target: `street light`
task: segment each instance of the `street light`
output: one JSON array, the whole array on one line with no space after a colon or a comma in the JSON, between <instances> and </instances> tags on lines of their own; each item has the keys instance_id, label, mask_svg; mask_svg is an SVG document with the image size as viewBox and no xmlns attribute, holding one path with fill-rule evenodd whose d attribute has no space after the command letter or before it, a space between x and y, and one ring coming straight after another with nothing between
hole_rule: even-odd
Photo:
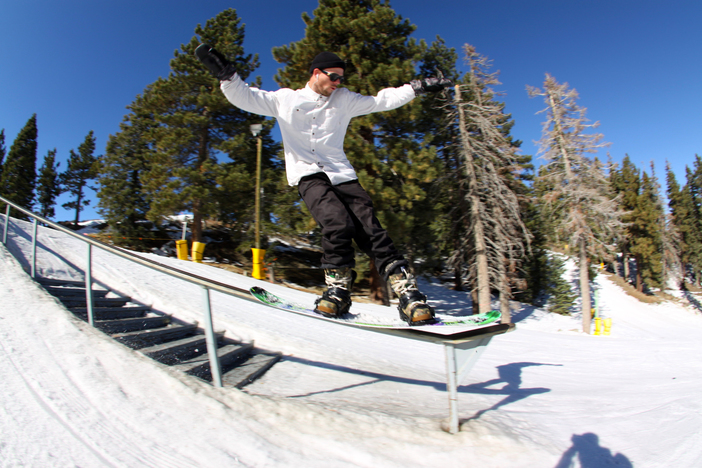
<instances>
[{"instance_id":1,"label":"street light","mask_svg":"<svg viewBox=\"0 0 702 468\"><path fill-rule=\"evenodd\" d=\"M260 238L260 194L262 138L260 134L263 128L263 124L250 124L250 131L257 140L257 153L256 176L255 207L255 248L252 248L253 266L253 271L252 276L257 279L265 279L262 269L263 259L266 251L261 249Z\"/></svg>"}]
</instances>

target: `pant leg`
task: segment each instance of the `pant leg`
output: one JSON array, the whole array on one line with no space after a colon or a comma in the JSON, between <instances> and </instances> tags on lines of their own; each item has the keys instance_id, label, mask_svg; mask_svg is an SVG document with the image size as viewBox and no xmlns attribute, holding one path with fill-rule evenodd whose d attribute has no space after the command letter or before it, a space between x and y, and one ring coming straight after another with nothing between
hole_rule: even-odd
<instances>
[{"instance_id":1,"label":"pant leg","mask_svg":"<svg viewBox=\"0 0 702 468\"><path fill-rule=\"evenodd\" d=\"M298 188L301 196L311 214L322 230L322 242L323 254L321 264L322 268L336 268L353 267L355 263L355 254L352 242L356 232L356 227L347 207L325 173L320 173L303 178L300 182Z\"/></svg>"},{"instance_id":2,"label":"pant leg","mask_svg":"<svg viewBox=\"0 0 702 468\"><path fill-rule=\"evenodd\" d=\"M399 253L389 235L378 220L370 197L357 180L340 184L334 187L340 195L342 200L349 209L355 226L355 240L359 248L374 259L378 270L381 275L386 275L385 268L392 263L396 266L408 264L400 253Z\"/></svg>"}]
</instances>

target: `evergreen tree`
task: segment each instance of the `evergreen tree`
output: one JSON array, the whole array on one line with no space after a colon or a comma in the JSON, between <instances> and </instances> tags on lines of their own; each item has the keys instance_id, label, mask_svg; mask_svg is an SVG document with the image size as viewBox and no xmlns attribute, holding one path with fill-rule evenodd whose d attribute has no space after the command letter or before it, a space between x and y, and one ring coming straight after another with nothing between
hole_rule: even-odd
<instances>
[{"instance_id":1,"label":"evergreen tree","mask_svg":"<svg viewBox=\"0 0 702 468\"><path fill-rule=\"evenodd\" d=\"M222 94L219 84L199 62L193 54L200 42L210 44L226 56L234 65L239 76L245 80L258 65L258 56L245 55L243 47L244 29L235 10L229 8L195 29L195 36L175 52L170 64L171 72L167 78L161 78L149 86L130 107L133 114L151 116L153 124L150 128L137 131L149 150L142 153L149 158L145 167L138 167L140 184L148 204L147 217L153 221L183 211L193 212L193 241L202 241L202 224L204 219L216 217L226 222L239 222L252 226L254 218L254 177L256 166L256 142L249 132L250 124L261 123L261 117L249 114L231 105ZM264 122L262 164L266 175L278 181L281 163L274 158L279 146L272 141L269 135L273 122ZM271 199L262 208L262 220L269 218ZM230 161L225 164L219 162L218 156L227 155Z\"/></svg>"},{"instance_id":2,"label":"evergreen tree","mask_svg":"<svg viewBox=\"0 0 702 468\"><path fill-rule=\"evenodd\" d=\"M685 266L688 261L686 238L686 232L688 227L686 222L690 215L683 200L683 196L681 188L668 162L666 162L666 177L667 187L666 192L669 202L668 206L670 210L667 226L670 233L671 243L675 246L670 250L674 251L673 257L675 260L669 261L671 255L666 255L665 258L669 264L673 264L677 262L677 266L681 282L684 282L685 276Z\"/></svg>"},{"instance_id":3,"label":"evergreen tree","mask_svg":"<svg viewBox=\"0 0 702 468\"><path fill-rule=\"evenodd\" d=\"M296 89L304 87L309 78L309 65L317 54L323 51L331 51L346 59L345 86L352 91L367 95L374 95L383 88L403 85L415 78L415 67L427 50L408 36L417 28L394 12L388 3L377 0L320 0L312 18L306 12L301 16L306 25L305 37L294 43L273 49L274 58L285 65L275 77L280 86ZM380 221L398 246L412 260L428 242L417 245L412 237L420 206L424 210L429 186L439 173L441 167L428 131L417 128L415 124L424 109L424 97L393 111L372 114L355 118L350 122L344 145L347 156L356 169L360 182L372 198ZM388 303L375 269L371 264L371 284L375 301Z\"/></svg>"},{"instance_id":4,"label":"evergreen tree","mask_svg":"<svg viewBox=\"0 0 702 468\"><path fill-rule=\"evenodd\" d=\"M422 269L439 272L445 267L445 259L450 256L456 244L451 236L453 223L449 213L453 212L458 181L456 174L460 160L455 144L458 135L457 126L448 124L447 109L450 109L453 101L451 92L423 95L418 100L421 108L415 120L407 123L413 126L412 131L418 140L436 151L437 165L439 169L435 178L427 184L422 185L427 194L422 199L413 201L412 209L414 222L410 227L409 237L412 241L406 244L411 256L422 258ZM442 75L456 82L461 77L456 69L457 54L455 49L447 47L442 38L439 37L428 47L423 40L419 43L423 51L419 69L420 75L425 77ZM462 279L460 273L455 284L458 289L462 288Z\"/></svg>"},{"instance_id":5,"label":"evergreen tree","mask_svg":"<svg viewBox=\"0 0 702 468\"><path fill-rule=\"evenodd\" d=\"M98 194L100 212L110 227L115 243L128 245L138 248L143 246L143 242L138 240L153 237L152 231L143 224L150 207L143 188L142 175L146 173L152 156L150 146L144 137L154 124L151 114L134 113L125 117L120 126L121 131L109 137L105 155L99 159L98 172L99 189Z\"/></svg>"},{"instance_id":6,"label":"evergreen tree","mask_svg":"<svg viewBox=\"0 0 702 468\"><path fill-rule=\"evenodd\" d=\"M74 198L73 200L62 205L64 208L75 210L74 225L77 226L80 220L80 213L84 208L90 204L90 200L86 199L85 189L88 188L88 181L96 178L97 174L97 164L98 159L94 154L96 146L92 129L78 148L78 154L71 148L66 171L61 175L60 179L61 183Z\"/></svg>"},{"instance_id":7,"label":"evergreen tree","mask_svg":"<svg viewBox=\"0 0 702 468\"><path fill-rule=\"evenodd\" d=\"M658 287L662 285L662 239L663 217L664 213L658 195L654 179L644 172L641 179L641 190L637 198L635 207L632 213L632 222L629 228L632 236L631 241L631 252L636 260L636 279L635 286L638 291L644 291L644 285L651 287Z\"/></svg>"},{"instance_id":8,"label":"evergreen tree","mask_svg":"<svg viewBox=\"0 0 702 468\"><path fill-rule=\"evenodd\" d=\"M39 205L39 214L43 217L48 219L55 217L55 212L54 208L56 199L62 192L59 175L57 171L60 164L55 162L56 148L48 152L44 159L42 167L40 168L37 183L37 201Z\"/></svg>"},{"instance_id":9,"label":"evergreen tree","mask_svg":"<svg viewBox=\"0 0 702 468\"><path fill-rule=\"evenodd\" d=\"M562 315L571 315L572 308L577 298L577 294L573 293L571 285L564 277L566 273L565 263L563 259L554 255L547 256L546 269L547 274L545 291L548 296L547 308L549 312L556 313Z\"/></svg>"},{"instance_id":10,"label":"evergreen tree","mask_svg":"<svg viewBox=\"0 0 702 468\"><path fill-rule=\"evenodd\" d=\"M547 117L543 127L543 136L539 143L546 164L541 176L544 184L552 187L552 191L544 196L543 203L550 204L556 217L556 228L561 238L567 239L579 258L581 304L584 333L590 333L591 309L589 266L589 257L600 259L611 254L611 241L622 227L621 214L616 200L611 197L608 182L598 161L587 158L586 153L595 151L605 145L601 144L602 134L586 134L587 128L595 128L598 124L587 124L585 110L576 104L577 92L566 84L560 84L547 73L543 90L532 87L527 87L530 97L542 96L547 106L545 110Z\"/></svg>"},{"instance_id":11,"label":"evergreen tree","mask_svg":"<svg viewBox=\"0 0 702 468\"><path fill-rule=\"evenodd\" d=\"M688 267L693 280L696 286L700 285L702 266L702 158L697 154L692 169L686 166L686 182L675 202L675 213L676 222L681 233L684 246L682 257Z\"/></svg>"},{"instance_id":12,"label":"evergreen tree","mask_svg":"<svg viewBox=\"0 0 702 468\"><path fill-rule=\"evenodd\" d=\"M622 269L622 275L626 281L630 281L629 260L631 246L635 235L632 230L632 224L636 218L635 210L637 209L641 188L641 175L640 170L632 163L628 154L623 158L622 167L620 170L615 165L610 172L610 176L609 180L612 191L619 199L620 207L623 211L622 220L627 226L624 236L619 243L621 251L623 268Z\"/></svg>"},{"instance_id":13,"label":"evergreen tree","mask_svg":"<svg viewBox=\"0 0 702 468\"><path fill-rule=\"evenodd\" d=\"M27 122L14 141L7 155L0 180L0 192L2 196L24 208L32 210L33 204L36 179L37 126L36 113ZM26 215L18 215L21 219L26 219Z\"/></svg>"}]
</instances>

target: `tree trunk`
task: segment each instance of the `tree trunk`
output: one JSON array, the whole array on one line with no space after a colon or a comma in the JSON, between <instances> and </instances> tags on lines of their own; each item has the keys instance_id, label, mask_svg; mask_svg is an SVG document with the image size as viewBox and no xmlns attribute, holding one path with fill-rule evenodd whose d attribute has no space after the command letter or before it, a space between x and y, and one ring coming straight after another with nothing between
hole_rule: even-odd
<instances>
[{"instance_id":1,"label":"tree trunk","mask_svg":"<svg viewBox=\"0 0 702 468\"><path fill-rule=\"evenodd\" d=\"M202 242L202 213L200 207L200 201L196 199L193 203L193 220L191 230L192 242Z\"/></svg>"},{"instance_id":2,"label":"tree trunk","mask_svg":"<svg viewBox=\"0 0 702 468\"><path fill-rule=\"evenodd\" d=\"M589 278L588 267L588 262L585 241L581 239L580 244L580 256L579 267L580 279L581 299L582 305L581 309L582 313L582 318L583 332L589 334L591 326L591 304Z\"/></svg>"},{"instance_id":3,"label":"tree trunk","mask_svg":"<svg viewBox=\"0 0 702 468\"><path fill-rule=\"evenodd\" d=\"M75 216L74 225L77 228L79 224L80 214L80 210L82 201L82 197L80 193L79 192L76 202L76 212Z\"/></svg>"},{"instance_id":4,"label":"tree trunk","mask_svg":"<svg viewBox=\"0 0 702 468\"><path fill-rule=\"evenodd\" d=\"M643 281L641 273L641 269L640 265L642 265L643 261L639 255L635 256L636 267L635 280L635 287L638 292L643 292Z\"/></svg>"},{"instance_id":5,"label":"tree trunk","mask_svg":"<svg viewBox=\"0 0 702 468\"><path fill-rule=\"evenodd\" d=\"M624 280L628 283L630 279L630 275L628 250L628 246L625 245L622 250L622 258L623 272L623 276Z\"/></svg>"},{"instance_id":6,"label":"tree trunk","mask_svg":"<svg viewBox=\"0 0 702 468\"><path fill-rule=\"evenodd\" d=\"M511 317L511 313L509 299L509 295L506 291L507 284L503 284L503 288L500 292L500 299L501 323L512 323ZM503 278L503 282L507 281L505 276L505 278Z\"/></svg>"},{"instance_id":7,"label":"tree trunk","mask_svg":"<svg viewBox=\"0 0 702 468\"><path fill-rule=\"evenodd\" d=\"M477 221L474 228L475 234L476 257L478 285L478 304L480 313L489 311L491 307L491 299L489 283L489 273L487 255L487 248L484 235L482 223ZM479 216L475 212L477 210L473 209L475 216Z\"/></svg>"},{"instance_id":8,"label":"tree trunk","mask_svg":"<svg viewBox=\"0 0 702 468\"><path fill-rule=\"evenodd\" d=\"M454 269L454 290L457 291L463 291L463 280L460 266L456 266Z\"/></svg>"},{"instance_id":9,"label":"tree trunk","mask_svg":"<svg viewBox=\"0 0 702 468\"><path fill-rule=\"evenodd\" d=\"M460 85L456 85L455 99L457 104L459 119L460 135L461 135L465 172L468 179L468 194L471 205L471 213L473 226L475 247L476 251L476 261L478 289L477 313L485 312L490 310L490 287L487 254L487 249L484 236L484 232L480 214L480 207L481 203L477 191L477 183L476 176L473 165L472 147L468 133L465 115L462 107ZM474 302L474 314L476 308Z\"/></svg>"}]
</instances>

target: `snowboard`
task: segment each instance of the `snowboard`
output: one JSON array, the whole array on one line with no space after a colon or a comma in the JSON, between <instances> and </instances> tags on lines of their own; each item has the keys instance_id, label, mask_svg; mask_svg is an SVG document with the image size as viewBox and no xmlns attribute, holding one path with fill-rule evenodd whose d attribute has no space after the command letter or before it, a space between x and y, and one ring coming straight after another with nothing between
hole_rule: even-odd
<instances>
[{"instance_id":1,"label":"snowboard","mask_svg":"<svg viewBox=\"0 0 702 468\"><path fill-rule=\"evenodd\" d=\"M495 310L480 314L460 318L436 316L436 323L432 324L412 326L398 318L380 317L369 314L360 314L348 313L339 318L329 318L315 312L310 308L282 298L260 287L255 286L249 290L252 296L262 303L275 308L333 322L342 322L360 327L373 328L418 330L441 334L451 334L461 331L485 327L499 320L501 316L500 312Z\"/></svg>"}]
</instances>

